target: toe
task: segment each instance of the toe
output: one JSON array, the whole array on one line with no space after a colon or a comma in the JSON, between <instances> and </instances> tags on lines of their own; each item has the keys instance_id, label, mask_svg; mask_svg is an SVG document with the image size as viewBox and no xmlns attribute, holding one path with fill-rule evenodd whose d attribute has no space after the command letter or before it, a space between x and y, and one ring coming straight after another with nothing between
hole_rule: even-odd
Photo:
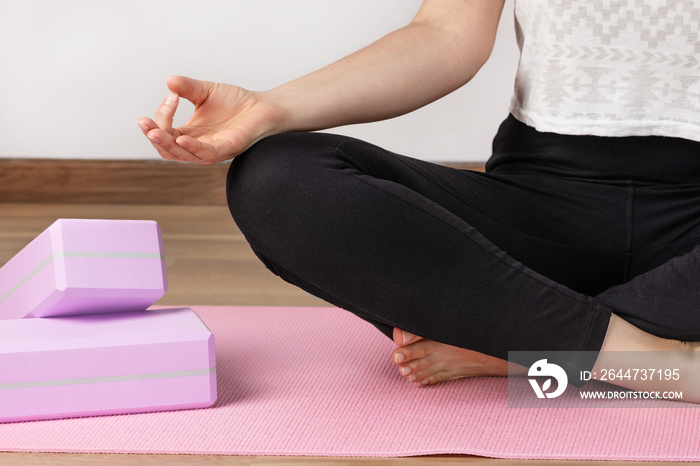
<instances>
[{"instance_id":1,"label":"toe","mask_svg":"<svg viewBox=\"0 0 700 466\"><path fill-rule=\"evenodd\" d=\"M424 358L433 352L431 348L430 341L421 339L409 345L400 347L395 350L395 354L402 354L404 358L402 363L406 364L412 361Z\"/></svg>"},{"instance_id":2,"label":"toe","mask_svg":"<svg viewBox=\"0 0 700 466\"><path fill-rule=\"evenodd\" d=\"M402 346L403 344L403 331L400 329L395 327L393 330L393 339L394 343L398 346Z\"/></svg>"},{"instance_id":3,"label":"toe","mask_svg":"<svg viewBox=\"0 0 700 466\"><path fill-rule=\"evenodd\" d=\"M414 360L422 358L429 354L429 349L426 344L429 340L420 340L408 346L401 346L395 349L392 355L392 361L396 364L406 364Z\"/></svg>"},{"instance_id":4,"label":"toe","mask_svg":"<svg viewBox=\"0 0 700 466\"><path fill-rule=\"evenodd\" d=\"M448 371L439 371L426 379L424 379L425 383L421 382L422 385L433 385L452 380L455 380L464 378L466 377L459 376L452 372Z\"/></svg>"},{"instance_id":5,"label":"toe","mask_svg":"<svg viewBox=\"0 0 700 466\"><path fill-rule=\"evenodd\" d=\"M433 353L434 346L430 340L421 339L407 346L396 348L392 354L392 362L402 368L405 366L410 366L413 371L422 370L432 362L429 361L435 358L430 357Z\"/></svg>"},{"instance_id":6,"label":"toe","mask_svg":"<svg viewBox=\"0 0 700 466\"><path fill-rule=\"evenodd\" d=\"M436 370L440 370L442 366L440 365L439 361L437 361L435 356L429 354L421 358L411 360L408 362L400 365L399 368L400 373L405 376L409 374L419 374L431 371L430 367L437 365L432 371L433 372Z\"/></svg>"},{"instance_id":7,"label":"toe","mask_svg":"<svg viewBox=\"0 0 700 466\"><path fill-rule=\"evenodd\" d=\"M402 348L397 348L392 354L392 360L396 365L401 364L405 362L406 358L404 352Z\"/></svg>"},{"instance_id":8,"label":"toe","mask_svg":"<svg viewBox=\"0 0 700 466\"><path fill-rule=\"evenodd\" d=\"M430 380L434 383L437 383L439 378L440 377L436 378L436 374L438 374L442 372L444 368L442 366L439 362L435 362L437 363L427 365L419 370L413 372L416 376L417 380L422 383L426 380Z\"/></svg>"},{"instance_id":9,"label":"toe","mask_svg":"<svg viewBox=\"0 0 700 466\"><path fill-rule=\"evenodd\" d=\"M449 378L444 371L440 371L433 373L428 376L422 377L416 373L418 382L422 385L435 385L444 381L449 380Z\"/></svg>"},{"instance_id":10,"label":"toe","mask_svg":"<svg viewBox=\"0 0 700 466\"><path fill-rule=\"evenodd\" d=\"M413 334L398 328L394 328L392 337L394 341L397 346L405 346L415 342L421 339L422 337Z\"/></svg>"},{"instance_id":11,"label":"toe","mask_svg":"<svg viewBox=\"0 0 700 466\"><path fill-rule=\"evenodd\" d=\"M423 337L421 337L405 331L403 331L403 346L409 345L417 341Z\"/></svg>"}]
</instances>

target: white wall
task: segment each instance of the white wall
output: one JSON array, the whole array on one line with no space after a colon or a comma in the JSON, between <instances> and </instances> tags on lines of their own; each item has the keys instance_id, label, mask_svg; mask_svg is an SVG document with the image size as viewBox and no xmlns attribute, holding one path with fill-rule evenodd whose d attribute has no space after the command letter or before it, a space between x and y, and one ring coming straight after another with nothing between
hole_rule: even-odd
<instances>
[{"instance_id":1,"label":"white wall","mask_svg":"<svg viewBox=\"0 0 700 466\"><path fill-rule=\"evenodd\" d=\"M158 158L135 124L137 117L151 116L166 93L165 79L173 73L209 80L233 83L256 90L268 89L327 64L408 23L422 2L415 0L0 0L0 157L92 158L97 159L139 159ZM340 128L334 131L356 136L395 151L428 160L445 161L483 161L490 155L490 141L500 121L506 116L517 60L517 50L513 33L512 0L508 0L492 60L469 85L446 98L412 114L386 122ZM176 124L183 124L192 107L182 104Z\"/></svg>"}]
</instances>

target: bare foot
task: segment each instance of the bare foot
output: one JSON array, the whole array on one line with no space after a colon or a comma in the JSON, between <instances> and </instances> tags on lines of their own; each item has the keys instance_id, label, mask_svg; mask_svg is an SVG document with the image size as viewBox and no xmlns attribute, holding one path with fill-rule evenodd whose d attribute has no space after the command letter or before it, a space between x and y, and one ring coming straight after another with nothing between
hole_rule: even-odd
<instances>
[{"instance_id":1,"label":"bare foot","mask_svg":"<svg viewBox=\"0 0 700 466\"><path fill-rule=\"evenodd\" d=\"M399 372L410 382L417 382L423 385L431 385L445 381L478 376L507 376L509 363L504 360L489 356L473 351L422 338L394 327L393 340L399 347L392 354L392 361L399 366Z\"/></svg>"}]
</instances>

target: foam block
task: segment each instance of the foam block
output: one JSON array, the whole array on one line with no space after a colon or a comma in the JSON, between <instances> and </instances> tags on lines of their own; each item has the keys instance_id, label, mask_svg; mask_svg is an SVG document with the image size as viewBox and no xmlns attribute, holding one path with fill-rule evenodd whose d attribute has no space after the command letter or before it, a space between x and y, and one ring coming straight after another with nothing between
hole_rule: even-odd
<instances>
[{"instance_id":1,"label":"foam block","mask_svg":"<svg viewBox=\"0 0 700 466\"><path fill-rule=\"evenodd\" d=\"M209 407L217 398L214 344L214 336L191 308L170 309L34 319L5 320L0 327L0 422L6 422Z\"/></svg>"},{"instance_id":2,"label":"foam block","mask_svg":"<svg viewBox=\"0 0 700 466\"><path fill-rule=\"evenodd\" d=\"M0 319L6 319L145 310L163 296L167 288L162 242L158 224L154 221L130 220L59 219L37 237L0 269Z\"/></svg>"}]
</instances>

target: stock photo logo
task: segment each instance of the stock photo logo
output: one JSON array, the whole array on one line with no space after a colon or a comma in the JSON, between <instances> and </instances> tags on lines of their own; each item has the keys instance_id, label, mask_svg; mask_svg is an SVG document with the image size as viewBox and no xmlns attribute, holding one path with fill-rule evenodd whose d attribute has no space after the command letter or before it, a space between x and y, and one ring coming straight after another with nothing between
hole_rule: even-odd
<instances>
[{"instance_id":1,"label":"stock photo logo","mask_svg":"<svg viewBox=\"0 0 700 466\"><path fill-rule=\"evenodd\" d=\"M547 359L542 359L535 362L530 368L528 372L528 380L538 398L555 398L561 395L567 387L568 379L566 372L559 366L555 364L547 362ZM552 387L552 379L556 379L556 389L551 392L547 391ZM540 387L539 381L545 379Z\"/></svg>"}]
</instances>

